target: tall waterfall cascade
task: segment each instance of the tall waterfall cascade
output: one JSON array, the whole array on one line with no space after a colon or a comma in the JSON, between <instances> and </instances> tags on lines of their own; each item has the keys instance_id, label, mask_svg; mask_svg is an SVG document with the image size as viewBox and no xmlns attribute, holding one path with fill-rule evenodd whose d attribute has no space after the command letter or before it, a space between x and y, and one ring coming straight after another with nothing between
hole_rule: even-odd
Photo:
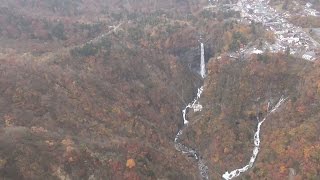
<instances>
[{"instance_id":1,"label":"tall waterfall cascade","mask_svg":"<svg viewBox=\"0 0 320 180\"><path fill-rule=\"evenodd\" d=\"M178 132L175 137L174 141L176 150L181 152L182 153L194 158L197 162L200 175L202 180L209 180L208 171L209 171L208 167L205 163L200 154L194 149L185 145L180 142L180 137L183 133L185 129L189 125L189 121L187 118L187 113L188 109L192 109L194 112L198 112L202 111L202 106L199 101L200 98L204 88L202 85L198 90L197 94L193 101L186 105L182 112L183 123L184 125ZM202 78L205 78L205 67L204 50L204 46L202 42L201 44L201 57L200 70L200 74Z\"/></svg>"},{"instance_id":2,"label":"tall waterfall cascade","mask_svg":"<svg viewBox=\"0 0 320 180\"><path fill-rule=\"evenodd\" d=\"M204 45L205 44L201 43L201 55L200 70L200 74L202 78L205 78L206 74L205 64L204 49Z\"/></svg>"}]
</instances>

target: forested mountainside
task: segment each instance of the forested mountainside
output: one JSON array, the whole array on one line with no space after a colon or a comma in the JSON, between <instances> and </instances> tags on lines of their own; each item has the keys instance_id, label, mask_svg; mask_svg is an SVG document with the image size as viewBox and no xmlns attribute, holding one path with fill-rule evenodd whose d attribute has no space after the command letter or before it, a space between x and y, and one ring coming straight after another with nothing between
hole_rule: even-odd
<instances>
[{"instance_id":1,"label":"forested mountainside","mask_svg":"<svg viewBox=\"0 0 320 180\"><path fill-rule=\"evenodd\" d=\"M174 149L173 138L182 124L180 110L185 103L191 100L196 88L201 82L200 77L194 75L182 61L191 61L199 56L192 53L197 45L196 25L185 22L168 9L159 8L149 12L123 12L115 11L97 12L96 9L78 14L69 13L66 4L56 1L9 1L1 6L1 61L0 70L1 93L0 97L1 135L1 177L5 179L77 179L81 178L114 179L152 179L156 178L175 179L196 179L198 175L195 165ZM70 1L71 10L77 5L86 7L88 2ZM100 18L90 18L98 14ZM124 18L128 13L130 19ZM96 6L101 5L97 0Z\"/></svg>"},{"instance_id":2,"label":"forested mountainside","mask_svg":"<svg viewBox=\"0 0 320 180\"><path fill-rule=\"evenodd\" d=\"M2 31L1 37L3 41L0 71L1 94L0 99L1 129L0 176L5 179L149 179L160 178L175 179L179 178L194 179L198 176L195 166L174 149L172 139L181 123L179 111L185 102L192 98L193 93L200 79L191 73L188 68L179 62L179 57L160 48L146 48L151 41L143 38L151 28L144 29L139 26L147 26L147 18L131 22L124 22L118 31L100 22L77 22L78 17L70 18L71 24L66 20L57 21L42 17L21 15L25 9L35 11L39 7L30 5L28 1L23 1L27 6L16 6L19 9L3 8L4 19L1 26L8 28ZM41 10L51 12L43 7L51 5L39 1ZM162 19L155 14L148 18L152 24L154 19ZM161 26L157 23L153 25L155 34Z\"/></svg>"},{"instance_id":3,"label":"forested mountainside","mask_svg":"<svg viewBox=\"0 0 320 180\"><path fill-rule=\"evenodd\" d=\"M254 145L252 140L259 120L267 116L268 108L268 103L275 104L282 96L288 98L277 112L267 117L262 129L260 154L253 169L243 176L243 179L287 179L290 169L294 170L297 179L318 179L320 143L319 132L319 101L320 95L319 76L319 63L315 64L283 55L253 55L249 61L233 61L227 58L211 61L208 66L209 73L204 85L204 92L200 100L204 108L202 112L190 114L190 119L195 120L186 131L183 141L192 147L197 148L203 153L204 158L208 160L209 169L214 179L218 179L225 172L244 166L250 159Z\"/></svg>"},{"instance_id":4,"label":"forested mountainside","mask_svg":"<svg viewBox=\"0 0 320 180\"><path fill-rule=\"evenodd\" d=\"M311 1L305 0L297 0L293 1L285 0L270 0L270 5L271 5L278 10L283 12L286 14L291 15L287 17L291 22L303 28L315 28L315 27L319 28L320 26L319 17L320 5L320 1L316 0L309 0Z\"/></svg>"},{"instance_id":5,"label":"forested mountainside","mask_svg":"<svg viewBox=\"0 0 320 180\"><path fill-rule=\"evenodd\" d=\"M291 177L298 179L319 179L320 173L319 105L320 95L320 66L318 60L307 61L290 54L290 47L283 52L275 52L267 46L278 41L277 33L267 28L260 22L240 20L243 13L236 8L230 8L237 1L175 0L63 0L1 0L0 9L0 179L10 180L21 179L110 179L114 180L173 179L221 179L223 174L246 165L252 154L254 136L260 119L267 117L261 129L261 144L259 153L253 167L241 175L238 179L284 179ZM178 141L191 149L192 154L179 152L175 139L182 130ZM182 111L197 96L199 112L187 109L184 115ZM270 107L274 107L281 98L286 100L269 116ZM201 58L205 61L206 70L199 74ZM270 6L277 8L285 2L270 1ZM196 90L203 85L201 98ZM208 174L203 175L201 169L208 167ZM318 9L317 1L312 2L312 8ZM308 23L306 27L315 27L316 23ZM190 124L185 124L183 114ZM295 26L299 24L289 19Z\"/></svg>"}]
</instances>

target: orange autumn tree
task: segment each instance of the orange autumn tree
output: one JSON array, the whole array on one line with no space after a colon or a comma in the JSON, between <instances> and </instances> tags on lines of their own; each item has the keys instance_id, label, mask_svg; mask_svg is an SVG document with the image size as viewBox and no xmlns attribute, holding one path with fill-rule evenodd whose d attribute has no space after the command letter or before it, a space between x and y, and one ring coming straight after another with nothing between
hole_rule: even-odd
<instances>
[{"instance_id":1,"label":"orange autumn tree","mask_svg":"<svg viewBox=\"0 0 320 180\"><path fill-rule=\"evenodd\" d=\"M127 167L130 169L134 167L135 167L136 163L135 163L134 159L130 158L132 159L128 159L126 164L126 168Z\"/></svg>"}]
</instances>

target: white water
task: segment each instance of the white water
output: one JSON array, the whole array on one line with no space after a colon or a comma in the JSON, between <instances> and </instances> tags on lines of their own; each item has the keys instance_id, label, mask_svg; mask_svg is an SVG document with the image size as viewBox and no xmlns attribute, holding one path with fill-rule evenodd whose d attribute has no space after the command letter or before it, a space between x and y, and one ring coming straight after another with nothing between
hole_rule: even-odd
<instances>
[{"instance_id":1,"label":"white water","mask_svg":"<svg viewBox=\"0 0 320 180\"><path fill-rule=\"evenodd\" d=\"M281 97L277 104L269 111L270 104L269 102L268 106L268 110L269 112L267 114L261 122L260 120L257 127L257 131L255 132L254 139L254 144L255 146L253 150L253 153L248 164L245 166L239 169L234 170L229 173L228 171L224 173L222 177L226 180L230 180L234 178L239 176L240 174L245 172L251 168L252 168L255 161L259 152L260 148L260 134L261 126L265 121L268 116L272 113L276 111L286 99L286 98Z\"/></svg>"},{"instance_id":2,"label":"white water","mask_svg":"<svg viewBox=\"0 0 320 180\"><path fill-rule=\"evenodd\" d=\"M202 78L205 78L206 73L205 66L204 50L204 46L202 42L201 45L201 57L200 70L200 74Z\"/></svg>"},{"instance_id":3,"label":"white water","mask_svg":"<svg viewBox=\"0 0 320 180\"><path fill-rule=\"evenodd\" d=\"M186 116L188 109L193 109L194 113L202 110L202 105L198 101L203 91L203 85L198 90L197 95L194 100L185 107L182 111L184 125L178 132L174 140L176 150L177 150L187 155L196 159L198 164L198 168L202 179L209 180L208 168L205 164L203 160L197 151L193 149L186 146L179 142L180 136L182 135L185 128L188 127L189 122ZM259 152L260 148L260 133L261 127L269 115L273 113L280 107L283 102L285 102L286 98L281 97L275 106L270 110L270 101L268 104L268 110L267 114L261 121L258 119L259 122L257 126L257 129L254 136L254 144L255 146L253 150L252 155L248 164L241 168L234 170L230 172L226 172L221 176L226 180L230 180L236 177L252 168L255 162ZM201 52L200 73L201 77L205 79L206 73L205 67L204 50L204 46L201 42Z\"/></svg>"},{"instance_id":4,"label":"white water","mask_svg":"<svg viewBox=\"0 0 320 180\"><path fill-rule=\"evenodd\" d=\"M187 127L189 122L186 117L187 109L189 108L194 110L194 112L200 111L202 110L202 106L198 101L203 91L203 86L198 89L197 97L182 110L184 125L179 131L176 136L174 141L175 143L175 148L179 151L183 153L193 157L197 160L198 164L198 168L200 172L202 179L209 179L208 171L208 167L204 163L203 159L199 156L198 152L184 145L179 142L179 137L183 134L183 130ZM273 113L285 102L286 98L281 97L277 104L271 108L270 105L270 101L268 104L268 111L266 116L262 120L258 119L257 129L254 135L254 146L251 157L248 163L244 167L234 170L230 172L225 172L221 177L226 180L230 180L241 175L243 173L247 171L252 168L254 164L259 153L260 147L260 135L261 127L268 117ZM201 52L200 73L201 77L205 79L206 73L205 67L204 50L204 46L201 42ZM210 5L212 2L209 0Z\"/></svg>"},{"instance_id":5,"label":"white water","mask_svg":"<svg viewBox=\"0 0 320 180\"><path fill-rule=\"evenodd\" d=\"M202 178L203 179L207 180L209 179L208 174L208 168L205 164L201 157L199 157L199 153L193 149L188 147L184 145L179 142L179 139L183 132L186 127L188 127L189 122L186 117L187 111L189 109L193 109L194 112L197 112L202 110L202 106L198 101L203 91L203 86L198 89L197 95L194 100L190 103L182 110L182 114L184 122L184 126L180 129L176 136L174 140L176 150L177 150L189 156L193 157L197 160L198 166L199 171Z\"/></svg>"},{"instance_id":6,"label":"white water","mask_svg":"<svg viewBox=\"0 0 320 180\"><path fill-rule=\"evenodd\" d=\"M199 104L198 99L200 98L203 91L203 86L199 88L197 94L196 98L191 102L193 103L189 103L182 111L184 123L184 125L186 125L190 122L186 119L186 112L188 108L190 108L194 110L194 112L197 112L202 110L202 106L203 105Z\"/></svg>"},{"instance_id":7,"label":"white water","mask_svg":"<svg viewBox=\"0 0 320 180\"><path fill-rule=\"evenodd\" d=\"M183 132L186 127L188 127L189 121L188 121L186 116L188 108L189 109L193 109L194 113L202 110L202 106L198 101L203 91L203 86L201 86L198 90L197 95L191 103L190 103L182 110L182 114L184 125L178 132L174 140L176 150L177 150L189 156L194 157L196 161L197 160L199 172L202 179L208 180L209 179L208 174L208 168L205 164L202 158L200 157L198 152L193 149L188 147L184 145L179 142L179 139ZM200 70L200 74L204 79L205 75L205 71L204 50L204 46L202 42L201 44L201 59Z\"/></svg>"}]
</instances>

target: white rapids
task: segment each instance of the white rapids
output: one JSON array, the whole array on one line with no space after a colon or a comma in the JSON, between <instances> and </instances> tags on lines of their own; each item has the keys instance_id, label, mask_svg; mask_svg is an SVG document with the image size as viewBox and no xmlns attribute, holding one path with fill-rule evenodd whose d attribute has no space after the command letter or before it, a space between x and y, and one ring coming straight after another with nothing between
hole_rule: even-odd
<instances>
[{"instance_id":1,"label":"white rapids","mask_svg":"<svg viewBox=\"0 0 320 180\"><path fill-rule=\"evenodd\" d=\"M230 172L225 172L222 177L226 180L230 180L236 177L240 176L240 174L245 172L251 168L252 168L255 161L259 152L260 148L260 134L261 126L265 121L268 116L273 113L280 107L283 102L285 102L286 98L281 97L277 104L269 111L270 103L268 105L268 112L267 114L261 122L258 118L259 122L257 127L257 131L255 132L254 139L254 144L255 146L253 150L253 153L248 164L245 166L239 169L234 170Z\"/></svg>"},{"instance_id":2,"label":"white rapids","mask_svg":"<svg viewBox=\"0 0 320 180\"><path fill-rule=\"evenodd\" d=\"M187 111L187 109L193 109L194 112L197 112L202 110L202 106L198 101L203 91L203 86L199 88L198 91L197 95L194 100L190 103L182 110L182 114L184 122L184 125L179 131L175 137L174 141L176 150L177 150L191 157L194 157L198 164L198 168L200 172L201 178L207 180L209 179L208 174L208 168L205 164L203 160L199 155L199 153L195 150L186 146L179 142L179 139L183 132L186 127L188 127L189 122L186 117Z\"/></svg>"},{"instance_id":3,"label":"white rapids","mask_svg":"<svg viewBox=\"0 0 320 180\"><path fill-rule=\"evenodd\" d=\"M182 153L194 158L197 162L200 175L202 179L207 180L209 179L208 172L208 168L205 164L203 159L199 156L199 153L195 150L179 142L180 136L182 135L185 128L188 127L189 123L186 116L188 108L189 109L193 109L194 112L198 112L202 110L202 106L198 101L203 91L203 86L201 86L198 90L197 94L193 101L186 106L182 111L182 114L184 125L178 132L174 140L176 150L182 152ZM200 74L203 79L205 76L205 69L204 50L204 46L202 42L201 44L201 53Z\"/></svg>"}]
</instances>

